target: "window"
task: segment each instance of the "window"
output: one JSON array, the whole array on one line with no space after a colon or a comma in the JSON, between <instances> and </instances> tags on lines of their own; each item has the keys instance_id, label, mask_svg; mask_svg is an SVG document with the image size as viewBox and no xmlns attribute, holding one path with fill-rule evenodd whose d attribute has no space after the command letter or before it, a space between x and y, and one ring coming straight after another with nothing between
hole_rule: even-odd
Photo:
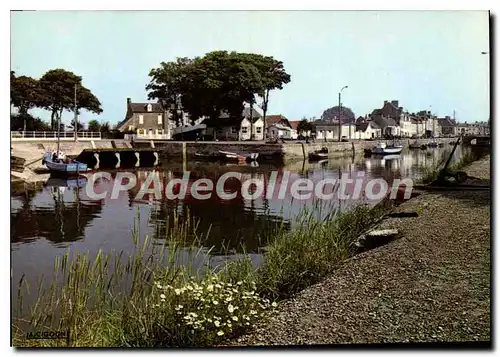
<instances>
[{"instance_id":1,"label":"window","mask_svg":"<svg viewBox=\"0 0 500 357\"><path fill-rule=\"evenodd\" d=\"M139 124L144 124L144 120L143 115L139 115Z\"/></svg>"},{"instance_id":2,"label":"window","mask_svg":"<svg viewBox=\"0 0 500 357\"><path fill-rule=\"evenodd\" d=\"M156 131L158 135L164 134L163 133L163 129L157 129Z\"/></svg>"},{"instance_id":3,"label":"window","mask_svg":"<svg viewBox=\"0 0 500 357\"><path fill-rule=\"evenodd\" d=\"M144 135L145 134L145 130L143 129L138 129L137 132L138 135Z\"/></svg>"},{"instance_id":4,"label":"window","mask_svg":"<svg viewBox=\"0 0 500 357\"><path fill-rule=\"evenodd\" d=\"M246 129L249 129L245 126L241 128L241 130L243 134L247 134L248 130Z\"/></svg>"},{"instance_id":5,"label":"window","mask_svg":"<svg viewBox=\"0 0 500 357\"><path fill-rule=\"evenodd\" d=\"M152 111L152 106L153 105L149 104L147 106L147 111L150 112Z\"/></svg>"},{"instance_id":6,"label":"window","mask_svg":"<svg viewBox=\"0 0 500 357\"><path fill-rule=\"evenodd\" d=\"M257 134L261 134L262 132L262 127L258 127L260 126L256 127L256 132Z\"/></svg>"},{"instance_id":7,"label":"window","mask_svg":"<svg viewBox=\"0 0 500 357\"><path fill-rule=\"evenodd\" d=\"M134 126L133 125L129 125L128 129L129 131L133 131L134 130Z\"/></svg>"},{"instance_id":8,"label":"window","mask_svg":"<svg viewBox=\"0 0 500 357\"><path fill-rule=\"evenodd\" d=\"M236 134L237 132L236 127L232 126L231 128L231 132L232 134Z\"/></svg>"},{"instance_id":9,"label":"window","mask_svg":"<svg viewBox=\"0 0 500 357\"><path fill-rule=\"evenodd\" d=\"M158 115L158 125L162 125L162 115Z\"/></svg>"}]
</instances>

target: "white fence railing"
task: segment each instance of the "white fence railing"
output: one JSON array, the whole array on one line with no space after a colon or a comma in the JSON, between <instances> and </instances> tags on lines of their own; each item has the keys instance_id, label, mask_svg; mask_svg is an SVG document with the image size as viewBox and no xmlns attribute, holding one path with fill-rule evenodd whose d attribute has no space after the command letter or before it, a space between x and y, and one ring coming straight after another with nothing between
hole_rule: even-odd
<instances>
[{"instance_id":1,"label":"white fence railing","mask_svg":"<svg viewBox=\"0 0 500 357\"><path fill-rule=\"evenodd\" d=\"M166 134L124 134L124 139L127 140L131 141L146 140L168 140L170 139L168 135Z\"/></svg>"},{"instance_id":2,"label":"white fence railing","mask_svg":"<svg viewBox=\"0 0 500 357\"><path fill-rule=\"evenodd\" d=\"M11 131L11 141L34 140L57 140L58 136L58 133L54 131ZM101 132L78 132L77 135L78 140L101 140ZM59 135L60 139L67 141L75 139L75 132L60 132Z\"/></svg>"}]
</instances>

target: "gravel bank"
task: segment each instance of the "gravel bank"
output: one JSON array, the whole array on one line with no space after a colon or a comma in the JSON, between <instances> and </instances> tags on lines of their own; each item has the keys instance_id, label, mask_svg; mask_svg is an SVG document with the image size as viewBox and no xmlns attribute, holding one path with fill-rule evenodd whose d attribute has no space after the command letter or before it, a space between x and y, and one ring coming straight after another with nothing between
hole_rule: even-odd
<instances>
[{"instance_id":1,"label":"gravel bank","mask_svg":"<svg viewBox=\"0 0 500 357\"><path fill-rule=\"evenodd\" d=\"M419 217L405 218L390 218L381 223L380 228L398 228L403 237L377 249L360 254L348 260L334 275L303 291L294 298L281 303L275 315L251 333L231 342L232 346L267 345L362 343L407 342L490 341L490 191L449 191L425 193L399 206L396 211L406 212L415 211L419 213ZM486 179L490 177L489 156L471 165L466 171L471 176Z\"/></svg>"}]
</instances>

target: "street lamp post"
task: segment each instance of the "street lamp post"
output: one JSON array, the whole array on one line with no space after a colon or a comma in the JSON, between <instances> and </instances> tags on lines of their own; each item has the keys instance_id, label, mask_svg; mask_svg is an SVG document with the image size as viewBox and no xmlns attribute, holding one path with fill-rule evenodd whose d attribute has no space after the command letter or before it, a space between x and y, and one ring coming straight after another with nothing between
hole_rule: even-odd
<instances>
[{"instance_id":1,"label":"street lamp post","mask_svg":"<svg viewBox=\"0 0 500 357\"><path fill-rule=\"evenodd\" d=\"M344 89L348 88L348 86L343 86L339 92L339 120L338 118L339 128L338 140L340 143L341 139L341 117L342 109L341 98L341 94Z\"/></svg>"}]
</instances>

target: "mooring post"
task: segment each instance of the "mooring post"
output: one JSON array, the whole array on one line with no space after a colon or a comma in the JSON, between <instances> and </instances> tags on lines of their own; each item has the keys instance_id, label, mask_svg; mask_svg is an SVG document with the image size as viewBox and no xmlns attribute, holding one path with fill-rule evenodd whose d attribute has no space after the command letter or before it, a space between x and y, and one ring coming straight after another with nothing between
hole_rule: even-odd
<instances>
[{"instance_id":1,"label":"mooring post","mask_svg":"<svg viewBox=\"0 0 500 357\"><path fill-rule=\"evenodd\" d=\"M93 149L96 149L97 148L95 143L94 140L91 140L91 144Z\"/></svg>"},{"instance_id":2,"label":"mooring post","mask_svg":"<svg viewBox=\"0 0 500 357\"><path fill-rule=\"evenodd\" d=\"M352 151L354 157L355 154L355 146L353 141L351 141L352 147Z\"/></svg>"},{"instance_id":3,"label":"mooring post","mask_svg":"<svg viewBox=\"0 0 500 357\"><path fill-rule=\"evenodd\" d=\"M153 154L155 158L154 166L157 166L159 162L158 152L154 152Z\"/></svg>"},{"instance_id":4,"label":"mooring post","mask_svg":"<svg viewBox=\"0 0 500 357\"><path fill-rule=\"evenodd\" d=\"M96 165L93 167L96 169L100 168L99 167L100 162L99 158L99 154L98 152L94 152L94 156L96 160Z\"/></svg>"},{"instance_id":5,"label":"mooring post","mask_svg":"<svg viewBox=\"0 0 500 357\"><path fill-rule=\"evenodd\" d=\"M306 158L306 154L304 144L305 143L301 142L303 156L304 160Z\"/></svg>"},{"instance_id":6,"label":"mooring post","mask_svg":"<svg viewBox=\"0 0 500 357\"><path fill-rule=\"evenodd\" d=\"M139 167L140 165L140 154L139 152L135 152L135 155L137 159L135 166L135 167Z\"/></svg>"},{"instance_id":7,"label":"mooring post","mask_svg":"<svg viewBox=\"0 0 500 357\"><path fill-rule=\"evenodd\" d=\"M186 162L187 160L187 147L186 142L183 142L182 145L182 152L183 162Z\"/></svg>"},{"instance_id":8,"label":"mooring post","mask_svg":"<svg viewBox=\"0 0 500 357\"><path fill-rule=\"evenodd\" d=\"M121 161L120 157L120 153L119 152L115 152L115 156L117 157L117 161L118 160L116 165L115 168L119 168L120 166Z\"/></svg>"}]
</instances>

